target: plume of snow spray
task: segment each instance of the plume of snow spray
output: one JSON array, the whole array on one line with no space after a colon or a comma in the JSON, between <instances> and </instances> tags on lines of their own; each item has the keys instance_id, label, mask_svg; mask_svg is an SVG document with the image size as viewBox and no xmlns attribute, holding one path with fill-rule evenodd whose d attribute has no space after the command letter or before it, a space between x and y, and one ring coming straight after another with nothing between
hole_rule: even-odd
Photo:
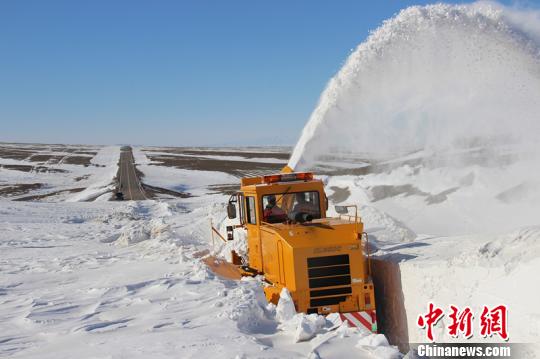
<instances>
[{"instance_id":1,"label":"plume of snow spray","mask_svg":"<svg viewBox=\"0 0 540 359\"><path fill-rule=\"evenodd\" d=\"M540 18L536 12L510 9L494 3L476 3L469 5L436 5L407 8L378 28L352 53L339 73L329 82L302 133L289 162L290 167L297 169L309 167L318 156L336 152L369 154L375 157L424 149L443 152L477 139L489 142L512 141L521 143L537 141L540 134L540 46Z\"/></svg>"}]
</instances>

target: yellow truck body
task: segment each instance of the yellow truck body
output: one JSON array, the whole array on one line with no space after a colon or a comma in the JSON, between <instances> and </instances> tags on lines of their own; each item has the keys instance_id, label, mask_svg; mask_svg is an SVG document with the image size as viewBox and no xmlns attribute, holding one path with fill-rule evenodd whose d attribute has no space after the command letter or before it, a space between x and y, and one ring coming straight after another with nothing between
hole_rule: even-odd
<instances>
[{"instance_id":1,"label":"yellow truck body","mask_svg":"<svg viewBox=\"0 0 540 359\"><path fill-rule=\"evenodd\" d=\"M247 230L248 265L244 267L244 273L263 274L267 284L264 289L268 301L277 304L281 292L284 287L288 289L298 312L325 314L334 313L362 312L367 311L372 316L371 329L376 330L374 289L370 274L369 258L363 224L357 214L351 215L341 215L336 218L326 217L328 203L322 180L314 179L311 173L284 173L276 175L246 178L242 178L240 191L230 199L230 203L236 202L240 216L240 226ZM288 214L287 219L272 223L268 222L269 201L275 200L278 207ZM291 212L302 198L309 200L311 215L298 221L293 217L299 213Z\"/></svg>"}]
</instances>

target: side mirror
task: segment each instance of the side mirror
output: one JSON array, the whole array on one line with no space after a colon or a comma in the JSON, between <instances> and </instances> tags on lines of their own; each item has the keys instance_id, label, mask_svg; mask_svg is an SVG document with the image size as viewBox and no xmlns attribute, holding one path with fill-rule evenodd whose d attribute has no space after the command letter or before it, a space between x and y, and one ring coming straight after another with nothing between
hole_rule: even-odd
<instances>
[{"instance_id":1,"label":"side mirror","mask_svg":"<svg viewBox=\"0 0 540 359\"><path fill-rule=\"evenodd\" d=\"M347 206L335 206L335 209L338 214L348 214L348 210Z\"/></svg>"},{"instance_id":2,"label":"side mirror","mask_svg":"<svg viewBox=\"0 0 540 359\"><path fill-rule=\"evenodd\" d=\"M229 220L230 219L235 219L237 215L236 212L236 207L234 203L229 202L227 208L227 212Z\"/></svg>"},{"instance_id":3,"label":"side mirror","mask_svg":"<svg viewBox=\"0 0 540 359\"><path fill-rule=\"evenodd\" d=\"M227 235L227 240L230 241L234 240L234 233L233 226L228 226L226 227Z\"/></svg>"}]
</instances>

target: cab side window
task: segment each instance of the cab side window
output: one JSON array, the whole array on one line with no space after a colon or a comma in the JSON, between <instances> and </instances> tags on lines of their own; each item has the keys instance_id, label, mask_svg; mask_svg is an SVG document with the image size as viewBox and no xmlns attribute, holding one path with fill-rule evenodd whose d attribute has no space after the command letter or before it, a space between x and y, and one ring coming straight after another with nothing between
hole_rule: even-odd
<instances>
[{"instance_id":1,"label":"cab side window","mask_svg":"<svg viewBox=\"0 0 540 359\"><path fill-rule=\"evenodd\" d=\"M255 197L251 196L247 196L246 199L246 206L247 222L250 224L256 224L256 214Z\"/></svg>"}]
</instances>

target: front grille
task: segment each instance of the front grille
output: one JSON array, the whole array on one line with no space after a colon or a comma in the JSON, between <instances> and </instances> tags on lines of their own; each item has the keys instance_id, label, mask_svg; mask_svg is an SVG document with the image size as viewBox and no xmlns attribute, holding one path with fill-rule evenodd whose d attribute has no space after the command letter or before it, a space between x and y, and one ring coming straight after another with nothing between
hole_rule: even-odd
<instances>
[{"instance_id":1,"label":"front grille","mask_svg":"<svg viewBox=\"0 0 540 359\"><path fill-rule=\"evenodd\" d=\"M313 279L309 279L309 282L310 288L316 288L333 286L342 285L348 285L351 283L350 276L348 275L346 276L342 276L326 277Z\"/></svg>"},{"instance_id":2,"label":"front grille","mask_svg":"<svg viewBox=\"0 0 540 359\"><path fill-rule=\"evenodd\" d=\"M338 288L334 288L319 290L311 290L310 292L310 296L313 297L329 296L334 295L347 294L351 294L352 292L351 287L340 287Z\"/></svg>"},{"instance_id":3,"label":"front grille","mask_svg":"<svg viewBox=\"0 0 540 359\"><path fill-rule=\"evenodd\" d=\"M347 255L335 255L337 256L332 256L318 257L308 258L308 268L326 266L345 264L349 264L349 256Z\"/></svg>"},{"instance_id":4,"label":"front grille","mask_svg":"<svg viewBox=\"0 0 540 359\"><path fill-rule=\"evenodd\" d=\"M349 255L337 255L335 256L314 257L307 259L309 285L310 289L310 307L314 307L338 304L347 298L343 295L352 293L351 286Z\"/></svg>"},{"instance_id":5,"label":"front grille","mask_svg":"<svg viewBox=\"0 0 540 359\"><path fill-rule=\"evenodd\" d=\"M330 267L324 267L314 268L308 269L309 278L310 277L322 277L340 275L345 275L350 274L350 268L348 264L347 265L343 265Z\"/></svg>"},{"instance_id":6,"label":"front grille","mask_svg":"<svg viewBox=\"0 0 540 359\"><path fill-rule=\"evenodd\" d=\"M343 301L347 298L345 296L341 296L339 297L328 297L324 298L312 299L310 301L310 307L314 307L337 304Z\"/></svg>"}]
</instances>

